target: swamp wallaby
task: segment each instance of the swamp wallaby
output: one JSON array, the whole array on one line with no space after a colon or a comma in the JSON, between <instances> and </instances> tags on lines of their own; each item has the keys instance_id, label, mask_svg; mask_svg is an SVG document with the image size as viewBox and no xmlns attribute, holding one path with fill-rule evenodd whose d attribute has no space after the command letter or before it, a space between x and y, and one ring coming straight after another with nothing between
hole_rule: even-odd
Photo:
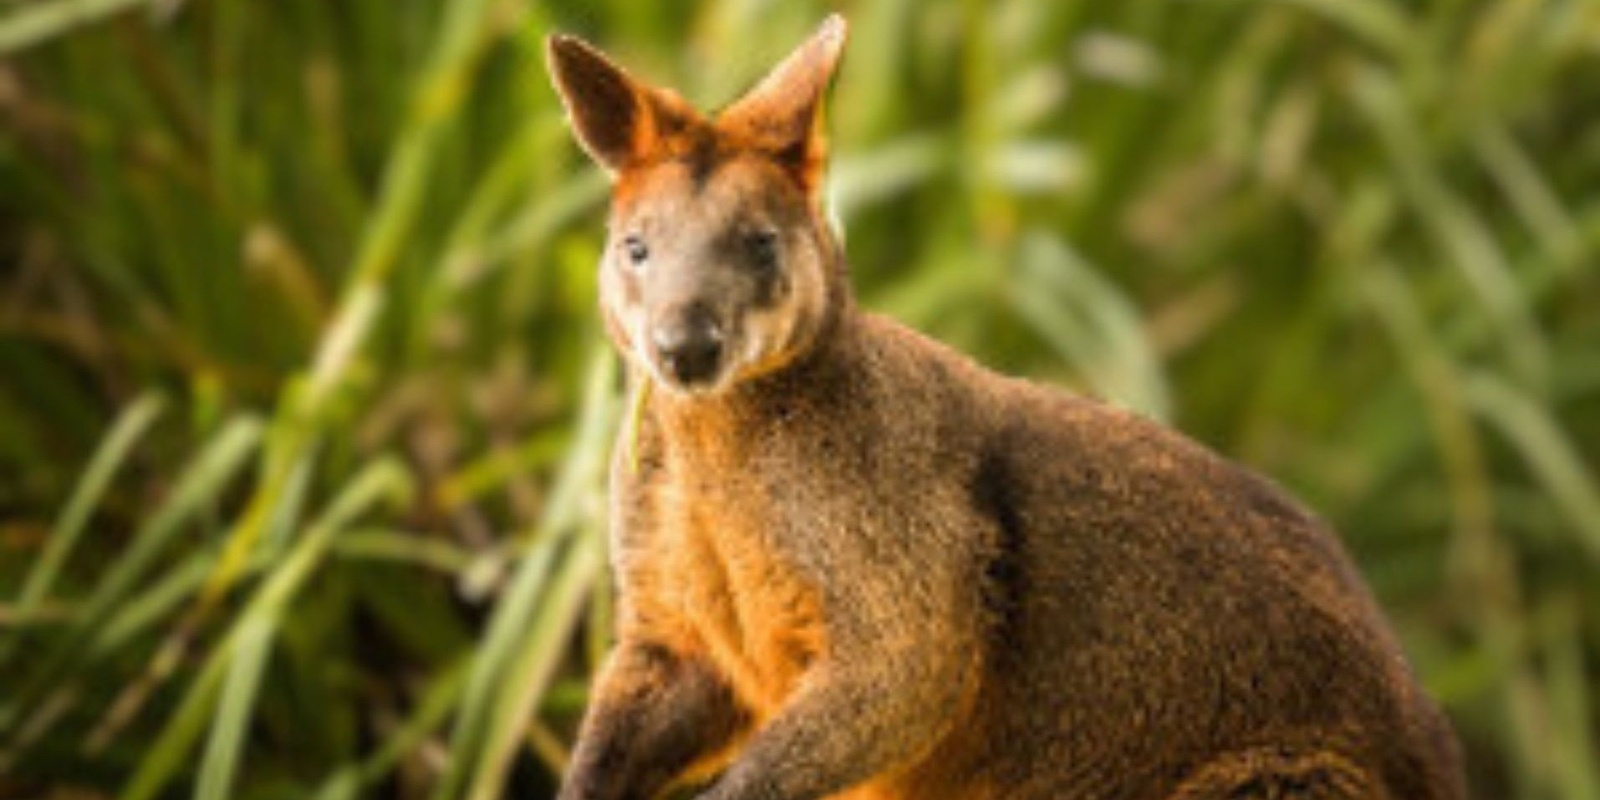
<instances>
[{"instance_id":1,"label":"swamp wallaby","mask_svg":"<svg viewBox=\"0 0 1600 800\"><path fill-rule=\"evenodd\" d=\"M989 372L941 344L854 306L842 251L821 209L825 152L819 108L846 36L836 16L746 95L714 116L704 116L672 92L643 85L582 41L559 35L548 41L549 65L580 144L615 180L599 284L607 331L628 362L637 411L618 446L612 473L613 566L619 593L618 644L599 674L561 798L568 800L645 800L696 787L704 800L1174 798L1463 798L1453 734L1422 690L1335 535L1270 483L1151 422L1097 402Z\"/></svg>"}]
</instances>

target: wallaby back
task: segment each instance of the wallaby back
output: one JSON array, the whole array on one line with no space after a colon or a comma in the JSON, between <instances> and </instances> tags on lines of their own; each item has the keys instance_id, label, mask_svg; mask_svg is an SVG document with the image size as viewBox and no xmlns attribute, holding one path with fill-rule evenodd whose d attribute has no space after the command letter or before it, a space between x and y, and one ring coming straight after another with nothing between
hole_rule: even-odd
<instances>
[{"instance_id":1,"label":"wallaby back","mask_svg":"<svg viewBox=\"0 0 1600 800\"><path fill-rule=\"evenodd\" d=\"M618 644L598 677L562 798L653 798L674 787L701 785L711 800L1157 798L1464 798L1452 733L1421 689L1335 535L1267 481L1158 425L1105 405L993 373L907 328L854 307L840 249L821 213L821 99L843 46L844 24L837 16L743 99L709 119L672 94L645 86L576 39L552 39L550 65L581 143L616 179L600 297L611 337L628 360L637 413L619 442L612 472L613 565L619 594Z\"/></svg>"}]
</instances>

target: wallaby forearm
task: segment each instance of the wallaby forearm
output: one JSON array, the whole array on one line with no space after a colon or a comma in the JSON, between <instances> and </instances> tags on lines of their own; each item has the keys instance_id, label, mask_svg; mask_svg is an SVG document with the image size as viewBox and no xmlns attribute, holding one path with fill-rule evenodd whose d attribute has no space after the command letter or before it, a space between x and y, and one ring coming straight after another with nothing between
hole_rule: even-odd
<instances>
[{"instance_id":1,"label":"wallaby forearm","mask_svg":"<svg viewBox=\"0 0 1600 800\"><path fill-rule=\"evenodd\" d=\"M888 774L933 747L952 724L973 681L953 655L883 654L870 661L851 661L849 668L824 667L811 677L790 703L749 742L719 782L699 800L800 800L830 796L878 775Z\"/></svg>"},{"instance_id":2,"label":"wallaby forearm","mask_svg":"<svg viewBox=\"0 0 1600 800\"><path fill-rule=\"evenodd\" d=\"M699 759L729 743L748 722L726 685L703 663L652 645L624 642L609 660L598 682L560 800L630 800L653 797Z\"/></svg>"}]
</instances>

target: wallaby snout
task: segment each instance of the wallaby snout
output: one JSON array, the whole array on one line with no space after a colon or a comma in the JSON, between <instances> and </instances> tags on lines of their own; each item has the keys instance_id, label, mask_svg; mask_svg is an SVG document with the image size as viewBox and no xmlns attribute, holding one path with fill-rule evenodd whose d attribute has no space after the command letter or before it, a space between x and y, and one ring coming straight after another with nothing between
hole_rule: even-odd
<instances>
[{"instance_id":1,"label":"wallaby snout","mask_svg":"<svg viewBox=\"0 0 1600 800\"><path fill-rule=\"evenodd\" d=\"M668 309L650 329L650 338L658 368L670 380L684 387L695 387L714 384L723 367L724 331L709 304L697 301Z\"/></svg>"}]
</instances>

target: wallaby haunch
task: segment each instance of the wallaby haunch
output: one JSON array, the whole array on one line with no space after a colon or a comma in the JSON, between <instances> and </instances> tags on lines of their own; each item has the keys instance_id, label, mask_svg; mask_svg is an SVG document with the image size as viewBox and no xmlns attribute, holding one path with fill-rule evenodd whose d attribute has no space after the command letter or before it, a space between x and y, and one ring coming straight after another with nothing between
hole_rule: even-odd
<instances>
[{"instance_id":1,"label":"wallaby haunch","mask_svg":"<svg viewBox=\"0 0 1600 800\"><path fill-rule=\"evenodd\" d=\"M601 302L609 334L627 358L638 411L618 446L612 474L613 565L619 592L618 645L599 674L561 798L643 800L698 786L708 800L1170 798L1464 798L1453 734L1422 690L1335 535L1270 483L1164 428L1109 406L989 372L948 348L853 305L842 252L820 207L825 152L819 109L846 35L835 16L752 91L711 118L672 93L641 84L577 38L552 37L548 62L580 143L614 178L609 241L600 269Z\"/></svg>"}]
</instances>

